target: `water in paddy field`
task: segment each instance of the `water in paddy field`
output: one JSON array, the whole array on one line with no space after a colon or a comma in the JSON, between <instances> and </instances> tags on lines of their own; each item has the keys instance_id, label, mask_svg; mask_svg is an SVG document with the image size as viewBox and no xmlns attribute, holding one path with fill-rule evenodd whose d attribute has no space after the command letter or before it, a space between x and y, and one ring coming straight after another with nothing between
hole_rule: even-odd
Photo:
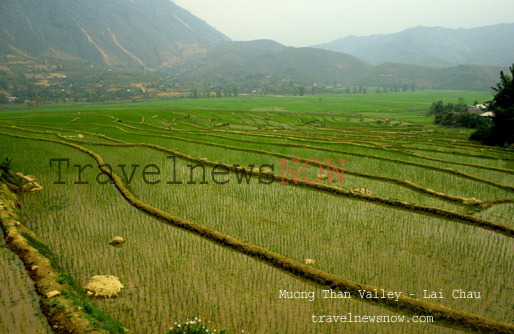
<instances>
[{"instance_id":1,"label":"water in paddy field","mask_svg":"<svg viewBox=\"0 0 514 334\"><path fill-rule=\"evenodd\" d=\"M22 263L15 254L8 249L3 247L6 243L2 235L0 238L0 333L28 333L41 334L52 333L45 317L42 313L39 304L39 297L35 291L33 282L29 277Z\"/></svg>"}]
</instances>

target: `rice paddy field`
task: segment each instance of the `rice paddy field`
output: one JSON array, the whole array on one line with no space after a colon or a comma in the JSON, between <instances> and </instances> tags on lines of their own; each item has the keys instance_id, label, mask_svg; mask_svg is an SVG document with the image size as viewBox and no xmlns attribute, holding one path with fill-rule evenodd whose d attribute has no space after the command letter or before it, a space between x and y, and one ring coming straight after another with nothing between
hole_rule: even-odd
<instances>
[{"instance_id":1,"label":"rice paddy field","mask_svg":"<svg viewBox=\"0 0 514 334\"><path fill-rule=\"evenodd\" d=\"M468 141L469 130L435 127L426 115L432 101L455 101L462 96L469 103L490 99L488 93L427 91L383 95L327 97L249 97L164 101L111 105L50 106L39 110L0 111L0 153L13 159L13 171L36 176L44 190L22 196L24 223L58 255L60 264L83 286L94 275L117 275L125 287L118 298L95 301L101 309L135 333L166 333L174 324L198 317L210 328L235 333L455 333L464 331L509 332L514 329L514 150L483 146ZM11 317L9 308L0 307L0 329L10 326L13 334L30 325L30 315ZM19 266L0 250L3 277L20 275ZM2 293L33 295L20 283L2 283ZM475 323L501 323L501 327L478 327L451 319L457 312L461 318L475 317ZM360 317L373 316L396 321L335 321L333 316ZM122 248L113 248L108 242L117 235L127 240ZM329 291L346 293L352 298L324 298ZM362 298L359 292L376 290L376 298ZM37 309L36 297L19 297ZM379 298L384 290L402 298Z\"/></svg>"}]
</instances>

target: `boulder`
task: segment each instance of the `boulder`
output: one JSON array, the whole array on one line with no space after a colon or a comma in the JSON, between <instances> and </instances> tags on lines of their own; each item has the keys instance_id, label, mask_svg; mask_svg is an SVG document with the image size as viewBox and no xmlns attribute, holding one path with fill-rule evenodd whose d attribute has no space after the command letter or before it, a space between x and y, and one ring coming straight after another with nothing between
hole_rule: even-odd
<instances>
[{"instance_id":1,"label":"boulder","mask_svg":"<svg viewBox=\"0 0 514 334\"><path fill-rule=\"evenodd\" d=\"M45 294L45 295L48 299L53 298L60 295L61 293L58 291L51 291Z\"/></svg>"},{"instance_id":2,"label":"boulder","mask_svg":"<svg viewBox=\"0 0 514 334\"><path fill-rule=\"evenodd\" d=\"M92 277L85 287L86 292L90 296L98 297L111 298L117 297L119 293L124 287L121 283L118 277L110 275L98 275Z\"/></svg>"},{"instance_id":3,"label":"boulder","mask_svg":"<svg viewBox=\"0 0 514 334\"><path fill-rule=\"evenodd\" d=\"M116 236L109 242L110 245L116 247L121 247L125 242L125 241L122 237Z\"/></svg>"},{"instance_id":4,"label":"boulder","mask_svg":"<svg viewBox=\"0 0 514 334\"><path fill-rule=\"evenodd\" d=\"M32 187L30 189L31 192L41 191L43 188L42 186L35 182L32 185Z\"/></svg>"},{"instance_id":5,"label":"boulder","mask_svg":"<svg viewBox=\"0 0 514 334\"><path fill-rule=\"evenodd\" d=\"M352 192L357 192L362 194L372 196L373 194L373 192L365 188L357 188L352 190L354 191Z\"/></svg>"},{"instance_id":6,"label":"boulder","mask_svg":"<svg viewBox=\"0 0 514 334\"><path fill-rule=\"evenodd\" d=\"M304 260L304 264L309 265L313 265L317 262L313 259L308 259L308 258Z\"/></svg>"},{"instance_id":7,"label":"boulder","mask_svg":"<svg viewBox=\"0 0 514 334\"><path fill-rule=\"evenodd\" d=\"M36 178L35 176L29 175L25 175L24 178L25 181L29 183L31 182L35 182Z\"/></svg>"}]
</instances>

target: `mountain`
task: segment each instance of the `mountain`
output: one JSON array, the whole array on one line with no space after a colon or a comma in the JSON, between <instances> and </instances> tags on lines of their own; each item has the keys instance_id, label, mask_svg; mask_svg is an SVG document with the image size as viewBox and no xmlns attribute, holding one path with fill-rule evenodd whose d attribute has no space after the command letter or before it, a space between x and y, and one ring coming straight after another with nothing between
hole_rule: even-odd
<instances>
[{"instance_id":1,"label":"mountain","mask_svg":"<svg viewBox=\"0 0 514 334\"><path fill-rule=\"evenodd\" d=\"M116 91L133 92L131 84L140 85L155 74L162 89L173 89L179 87L282 87L294 85L340 87L351 85L384 86L391 88L413 86L429 88L487 90L496 82L501 67L470 65L454 66L466 62L479 63L482 58L498 64L508 63L513 49L514 24L467 30L455 30L439 28L414 28L398 34L370 36L365 38L349 37L336 43L352 47L345 53L317 48L300 48L288 47L270 40L235 42L169 0L0 0L0 88L7 94L30 97L33 84L45 89L48 96L61 94L63 87L75 87L72 95L87 96L97 86L116 87ZM23 85L25 92L14 91ZM443 70L434 66L452 66Z\"/></svg>"},{"instance_id":2,"label":"mountain","mask_svg":"<svg viewBox=\"0 0 514 334\"><path fill-rule=\"evenodd\" d=\"M360 84L365 85L382 87L384 86L389 87L406 85L410 86L414 84L418 87L424 87L432 89L445 90L488 90L497 83L500 71L505 71L508 67L502 67L482 65L460 65L452 67L440 68L405 64L389 63L385 63L375 66L355 80Z\"/></svg>"},{"instance_id":3,"label":"mountain","mask_svg":"<svg viewBox=\"0 0 514 334\"><path fill-rule=\"evenodd\" d=\"M196 82L231 85L243 85L250 82L254 85L267 84L281 85L290 80L297 84L310 86L315 84L328 85L361 85L402 89L405 84L411 89L414 84L417 88L480 90L487 90L497 82L498 74L507 67L476 65L462 65L444 68L394 63L385 63L374 66L351 55L320 49L287 47L271 40L258 40L245 42L220 42L206 53L195 57L177 67L175 74L183 80L188 80L192 85Z\"/></svg>"},{"instance_id":4,"label":"mountain","mask_svg":"<svg viewBox=\"0 0 514 334\"><path fill-rule=\"evenodd\" d=\"M508 66L514 63L514 23L468 29L452 29L437 27L417 27L405 30L398 33L366 36L361 37L355 36L350 36L333 41L329 43L318 45L313 47L339 52L347 53L376 65L387 62L410 64L425 66L442 67L471 64L502 66Z\"/></svg>"},{"instance_id":5,"label":"mountain","mask_svg":"<svg viewBox=\"0 0 514 334\"><path fill-rule=\"evenodd\" d=\"M290 79L302 84L311 84L315 82L328 82L332 83L347 79L354 78L371 69L371 65L350 55L329 51L311 48L301 48L287 47L271 40L259 40L244 42L223 42L217 44L203 56L184 66L182 75L200 78L209 78L213 81L240 81L246 78L257 78L266 77L272 81Z\"/></svg>"},{"instance_id":6,"label":"mountain","mask_svg":"<svg viewBox=\"0 0 514 334\"><path fill-rule=\"evenodd\" d=\"M168 66L182 61L199 52L204 52L217 43L230 39L187 11L167 0L40 0L36 1L26 0L1 0L0 5L0 56L8 55L46 57L75 61L109 65L153 67Z\"/></svg>"}]
</instances>

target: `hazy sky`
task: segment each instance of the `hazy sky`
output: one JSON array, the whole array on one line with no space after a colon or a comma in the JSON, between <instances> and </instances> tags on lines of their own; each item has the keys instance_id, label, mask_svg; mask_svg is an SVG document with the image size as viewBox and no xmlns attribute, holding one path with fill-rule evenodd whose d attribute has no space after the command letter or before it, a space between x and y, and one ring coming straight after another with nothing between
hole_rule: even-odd
<instances>
[{"instance_id":1,"label":"hazy sky","mask_svg":"<svg viewBox=\"0 0 514 334\"><path fill-rule=\"evenodd\" d=\"M414 26L439 26L453 28L469 28L500 23L514 23L514 0L173 0L176 4L188 10L234 40L272 39L289 46L307 46L327 42L349 35L365 35L397 32Z\"/></svg>"}]
</instances>

